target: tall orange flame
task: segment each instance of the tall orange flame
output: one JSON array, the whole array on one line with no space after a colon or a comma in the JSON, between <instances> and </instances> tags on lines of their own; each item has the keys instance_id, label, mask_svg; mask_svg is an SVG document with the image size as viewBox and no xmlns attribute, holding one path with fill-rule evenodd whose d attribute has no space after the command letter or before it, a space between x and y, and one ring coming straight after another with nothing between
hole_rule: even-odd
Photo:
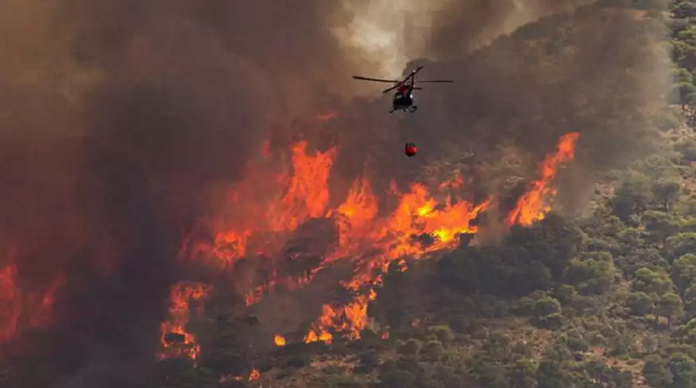
<instances>
[{"instance_id":1,"label":"tall orange flame","mask_svg":"<svg viewBox=\"0 0 696 388\"><path fill-rule=\"evenodd\" d=\"M518 201L517 206L511 213L508 218L508 225L512 225L516 223L523 225L529 225L536 221L542 220L550 209L550 201L555 197L557 190L551 184L556 175L559 164L574 160L575 145L579 137L579 133L568 133L559 139L558 150L555 154L549 155L540 167L540 179L532 183L531 190L524 194Z\"/></svg>"}]
</instances>

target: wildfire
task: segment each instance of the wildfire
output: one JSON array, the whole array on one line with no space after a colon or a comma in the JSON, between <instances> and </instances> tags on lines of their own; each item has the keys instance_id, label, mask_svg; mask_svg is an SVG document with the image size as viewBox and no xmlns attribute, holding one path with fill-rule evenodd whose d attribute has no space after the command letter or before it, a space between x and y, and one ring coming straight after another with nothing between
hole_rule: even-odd
<instances>
[{"instance_id":1,"label":"wildfire","mask_svg":"<svg viewBox=\"0 0 696 388\"><path fill-rule=\"evenodd\" d=\"M345 306L341 307L333 307L329 305L324 305L322 315L314 324L304 339L305 343L308 343L320 341L328 344L333 341L333 336L332 332L342 333L346 338L353 340L360 338L360 333L368 324L367 311L369 300L368 296L358 295L352 302Z\"/></svg>"},{"instance_id":2,"label":"wildfire","mask_svg":"<svg viewBox=\"0 0 696 388\"><path fill-rule=\"evenodd\" d=\"M162 347L162 351L159 356L160 359L176 357L182 357L189 358L196 361L200 348L194 335L186 332L185 328L189 321L191 309L190 305L192 301L201 301L205 299L211 291L210 287L204 284L191 282L181 282L172 287L170 294L169 318L165 321L161 323L161 333L160 342ZM196 311L201 314L202 306L198 305Z\"/></svg>"},{"instance_id":3,"label":"wildfire","mask_svg":"<svg viewBox=\"0 0 696 388\"><path fill-rule=\"evenodd\" d=\"M540 167L540 179L532 183L531 190L520 198L516 208L508 217L508 225L512 225L516 223L523 225L531 225L533 222L542 220L550 209L549 203L555 196L557 192L556 188L552 187L551 183L555 177L559 164L574 160L574 149L580 133L570 133L561 137L558 146L558 150L555 154L549 155Z\"/></svg>"},{"instance_id":4,"label":"wildfire","mask_svg":"<svg viewBox=\"0 0 696 388\"><path fill-rule=\"evenodd\" d=\"M334 222L339 237L333 250L326 253L321 263L311 271L310 278L294 279L273 279L247 295L247 305L257 303L265 293L281 282L291 288L300 287L310 281L312 276L333 262L340 260L352 260L355 265L353 277L341 284L355 296L347 305L326 304L322 308L322 314L310 327L303 341L332 343L335 334L350 339L357 339L368 324L367 307L376 297L376 289L381 286L382 275L394 261L402 272L408 269L402 257L407 256L417 259L430 257L429 253L454 249L460 244L458 236L475 234L478 230L476 220L493 202L492 198L479 203L472 203L457 196L466 181L459 173L434 188L437 192L433 195L428 186L418 183L412 184L407 192L401 193L393 181L388 194L399 197L395 207L387 216L380 216L379 200L366 176L355 179L344 201L333 209L329 208L328 180L338 149L309 153L307 142L301 141L291 147L291 168L277 175L271 173L274 167L253 165L248 166L252 179L242 181L233 188L230 198L231 207L242 210L243 214L227 214L216 224L217 234L214 246L208 250L210 254L228 262L262 250L268 254L269 244L260 246L254 237L270 234L287 236L308 219L329 218ZM557 152L547 157L541 167L540 179L532 183L530 191L520 198L516 208L506 218L509 225L517 223L524 225L543 219L556 192L552 184L560 164L572 160L578 133L570 133L560 138ZM276 346L285 346L285 338L279 335L274 338ZM268 193L277 193L277 186L286 188L283 192L271 197ZM192 336L186 334L185 343L195 344ZM176 321L178 332L183 333L183 322ZM266 152L264 163L271 163L270 153Z\"/></svg>"}]
</instances>

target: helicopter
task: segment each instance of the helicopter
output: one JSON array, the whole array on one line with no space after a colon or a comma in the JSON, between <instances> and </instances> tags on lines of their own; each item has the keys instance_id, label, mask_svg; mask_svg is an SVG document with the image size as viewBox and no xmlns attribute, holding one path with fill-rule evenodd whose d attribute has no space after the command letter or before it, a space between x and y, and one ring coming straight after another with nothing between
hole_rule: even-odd
<instances>
[{"instance_id":1,"label":"helicopter","mask_svg":"<svg viewBox=\"0 0 696 388\"><path fill-rule=\"evenodd\" d=\"M452 80L429 80L416 82L415 76L424 66L419 66L401 81L395 80L388 80L358 76L353 76L354 79L367 81L378 82L393 83L393 86L383 91L382 93L387 93L396 89L392 102L392 108L389 112L390 114L399 110L412 113L416 111L418 107L414 103L413 90L422 90L422 87L415 86L418 83L452 83Z\"/></svg>"}]
</instances>

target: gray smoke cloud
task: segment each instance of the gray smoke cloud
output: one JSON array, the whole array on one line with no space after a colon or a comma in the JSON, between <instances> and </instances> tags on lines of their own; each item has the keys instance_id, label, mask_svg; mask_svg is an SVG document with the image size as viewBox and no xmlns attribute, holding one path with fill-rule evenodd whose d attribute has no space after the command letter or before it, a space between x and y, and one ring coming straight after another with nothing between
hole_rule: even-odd
<instances>
[{"instance_id":1,"label":"gray smoke cloud","mask_svg":"<svg viewBox=\"0 0 696 388\"><path fill-rule=\"evenodd\" d=\"M495 155L495 146L514 124L516 136L504 140L539 154L551 150L558 135L569 130L566 122L581 122L587 110L642 103L656 88L630 79L613 80L603 67L637 61L647 75L662 69L626 43L636 32L625 15L608 20L598 18L570 40L577 43L576 55L565 58L548 80L528 76L537 53L506 38L472 55L471 50L542 16L568 10L585 2L443 1L427 9L404 10L395 21L408 34L415 14L429 13L426 36L414 50L399 49L393 62L371 52L357 40L361 20L380 25L380 17L366 16L366 4L311 0L290 1L174 1L70 0L50 1L0 1L0 140L0 241L17 254L0 258L0 265L16 262L23 292L44 291L59 273L66 279L55 300L55 316L47 334L27 332L5 351L20 377L11 382L18 387L103 387L128 385L127 374L138 374L155 352L169 286L184 276L176 258L181 241L195 219L216 213L228 184L240 178L246 161L269 136L275 149L287 148L287 140L300 133L320 149L334 143L342 145L334 179L347 180L367 170L375 179L378 193L393 178L405 183L434 157L402 161L402 143L412 140L435 151L444 142L459 142L483 155ZM377 75L419 57L443 60L427 66L428 78L457 78L457 87L423 93L423 112L402 121L386 114L388 101L354 97L375 89L350 80L352 74ZM624 139L630 118L622 118L604 138L606 127L582 129L588 145ZM610 93L588 101L596 85L630 87L616 103ZM303 121L327 110L339 111L339 118L325 124ZM399 44L408 45L410 37L397 34ZM608 145L595 153L606 153L616 149ZM610 51L614 57L599 57Z\"/></svg>"}]
</instances>

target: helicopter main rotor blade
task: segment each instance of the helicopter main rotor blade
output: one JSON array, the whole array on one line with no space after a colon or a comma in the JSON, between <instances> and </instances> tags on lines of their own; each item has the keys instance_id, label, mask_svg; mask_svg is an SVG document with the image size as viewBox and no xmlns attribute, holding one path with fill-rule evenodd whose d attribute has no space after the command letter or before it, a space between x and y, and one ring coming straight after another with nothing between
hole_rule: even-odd
<instances>
[{"instance_id":1,"label":"helicopter main rotor blade","mask_svg":"<svg viewBox=\"0 0 696 388\"><path fill-rule=\"evenodd\" d=\"M372 78L359 76L353 76L354 79L368 81L377 82L394 83L398 83L401 81L395 80L388 80Z\"/></svg>"},{"instance_id":2,"label":"helicopter main rotor blade","mask_svg":"<svg viewBox=\"0 0 696 388\"><path fill-rule=\"evenodd\" d=\"M383 95L385 93L387 93L397 88L403 84L403 82L400 82L395 85L389 88L382 91Z\"/></svg>"},{"instance_id":3,"label":"helicopter main rotor blade","mask_svg":"<svg viewBox=\"0 0 696 388\"><path fill-rule=\"evenodd\" d=\"M414 71L413 69L412 73L406 78L413 77L423 69L423 66L418 66Z\"/></svg>"}]
</instances>

